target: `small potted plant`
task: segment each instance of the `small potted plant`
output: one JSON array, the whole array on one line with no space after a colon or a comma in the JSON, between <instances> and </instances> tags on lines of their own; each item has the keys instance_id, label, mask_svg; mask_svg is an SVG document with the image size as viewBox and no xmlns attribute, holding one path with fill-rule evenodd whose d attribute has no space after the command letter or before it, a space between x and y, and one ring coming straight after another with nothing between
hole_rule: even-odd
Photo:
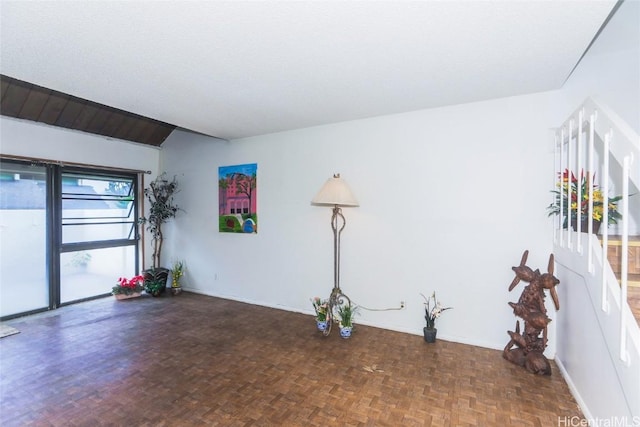
<instances>
[{"instance_id":1,"label":"small potted plant","mask_svg":"<svg viewBox=\"0 0 640 427\"><path fill-rule=\"evenodd\" d=\"M319 331L325 331L327 328L327 322L328 300L322 300L318 297L316 297L311 300L315 311L315 318L317 327Z\"/></svg>"},{"instance_id":2,"label":"small potted plant","mask_svg":"<svg viewBox=\"0 0 640 427\"><path fill-rule=\"evenodd\" d=\"M144 289L144 278L141 274L128 279L122 277L118 279L118 284L112 288L112 295L114 295L117 300L129 299L130 298L139 297Z\"/></svg>"},{"instance_id":3,"label":"small potted plant","mask_svg":"<svg viewBox=\"0 0 640 427\"><path fill-rule=\"evenodd\" d=\"M349 303L338 306L339 326L340 332L340 336L345 339L350 338L352 332L353 324L353 319L357 311L357 307L352 305Z\"/></svg>"},{"instance_id":4,"label":"small potted plant","mask_svg":"<svg viewBox=\"0 0 640 427\"><path fill-rule=\"evenodd\" d=\"M173 295L177 295L181 293L182 289L180 282L181 277L184 275L184 271L185 269L183 261L176 261L173 266L171 271L172 279L171 291Z\"/></svg>"},{"instance_id":5,"label":"small potted plant","mask_svg":"<svg viewBox=\"0 0 640 427\"><path fill-rule=\"evenodd\" d=\"M145 277L144 280L144 288L145 292L155 297L159 297L165 292L166 288L166 278L161 278Z\"/></svg>"},{"instance_id":6,"label":"small potted plant","mask_svg":"<svg viewBox=\"0 0 640 427\"><path fill-rule=\"evenodd\" d=\"M153 249L152 258L152 268L144 271L144 275L146 280L153 283L154 289L159 287L158 282L162 281L164 285L158 292L164 293L169 272L169 269L160 266L162 249L164 238L162 227L168 220L175 217L179 209L175 203L173 198L174 194L178 192L178 184L175 177L170 182L166 177L166 173L163 173L150 183L149 187L144 189L144 194L149 202L149 216L139 218L139 222L146 225L147 230L151 233Z\"/></svg>"},{"instance_id":7,"label":"small potted plant","mask_svg":"<svg viewBox=\"0 0 640 427\"><path fill-rule=\"evenodd\" d=\"M423 328L424 338L426 342L431 343L435 342L436 338L437 330L435 327L435 320L440 317L442 313L446 310L452 309L452 307L442 307L441 303L437 301L435 292L428 298L421 294L424 300L426 327Z\"/></svg>"}]
</instances>

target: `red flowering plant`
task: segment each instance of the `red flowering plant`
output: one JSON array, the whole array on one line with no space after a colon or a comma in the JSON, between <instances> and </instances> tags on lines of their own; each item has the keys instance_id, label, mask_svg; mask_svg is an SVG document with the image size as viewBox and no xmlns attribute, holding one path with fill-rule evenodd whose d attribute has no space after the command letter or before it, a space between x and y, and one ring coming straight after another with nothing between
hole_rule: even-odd
<instances>
[{"instance_id":1,"label":"red flowering plant","mask_svg":"<svg viewBox=\"0 0 640 427\"><path fill-rule=\"evenodd\" d=\"M566 169L561 173L558 174L562 181L557 183L558 190L551 190L555 195L555 201L547 207L548 215L564 215L563 229L568 227L568 221L566 214L567 205L570 205L570 213L572 225L580 215L580 221L586 220L588 216L589 194L589 190L592 189L593 199L592 221L599 223L602 222L603 217L604 199L603 193L595 182L595 173L581 171L579 181L572 171ZM622 217L618 210L617 204L622 198L622 196L608 197L608 224L615 224ZM578 201L578 187L580 190L580 201ZM560 208L562 202L562 213Z\"/></svg>"},{"instance_id":2,"label":"red flowering plant","mask_svg":"<svg viewBox=\"0 0 640 427\"><path fill-rule=\"evenodd\" d=\"M126 295L131 295L135 293L141 293L144 289L144 278L142 275L138 275L131 278L132 279L122 278L122 277L118 279L118 284L112 288L112 294L115 295L123 294Z\"/></svg>"}]
</instances>

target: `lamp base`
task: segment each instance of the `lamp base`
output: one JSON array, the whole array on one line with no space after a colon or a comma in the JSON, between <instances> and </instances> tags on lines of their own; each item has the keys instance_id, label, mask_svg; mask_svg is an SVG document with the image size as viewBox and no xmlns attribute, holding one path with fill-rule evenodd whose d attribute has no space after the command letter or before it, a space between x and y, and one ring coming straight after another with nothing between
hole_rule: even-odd
<instances>
[{"instance_id":1,"label":"lamp base","mask_svg":"<svg viewBox=\"0 0 640 427\"><path fill-rule=\"evenodd\" d=\"M329 298L327 312L327 322L325 330L323 331L323 335L326 336L330 335L333 323L336 323L339 319L336 313L340 305L347 304L351 305L351 300L347 295L343 294L340 288L335 285Z\"/></svg>"}]
</instances>

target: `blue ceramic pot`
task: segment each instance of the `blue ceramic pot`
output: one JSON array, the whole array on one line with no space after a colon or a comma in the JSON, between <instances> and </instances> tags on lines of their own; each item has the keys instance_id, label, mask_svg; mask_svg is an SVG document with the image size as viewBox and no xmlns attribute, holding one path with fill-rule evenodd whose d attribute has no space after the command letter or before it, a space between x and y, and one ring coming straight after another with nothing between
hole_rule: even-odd
<instances>
[{"instance_id":1,"label":"blue ceramic pot","mask_svg":"<svg viewBox=\"0 0 640 427\"><path fill-rule=\"evenodd\" d=\"M345 339L350 338L352 331L352 327L341 327L340 330L340 336Z\"/></svg>"},{"instance_id":2,"label":"blue ceramic pot","mask_svg":"<svg viewBox=\"0 0 640 427\"><path fill-rule=\"evenodd\" d=\"M327 321L321 321L317 320L317 329L320 331L325 331L327 328Z\"/></svg>"}]
</instances>

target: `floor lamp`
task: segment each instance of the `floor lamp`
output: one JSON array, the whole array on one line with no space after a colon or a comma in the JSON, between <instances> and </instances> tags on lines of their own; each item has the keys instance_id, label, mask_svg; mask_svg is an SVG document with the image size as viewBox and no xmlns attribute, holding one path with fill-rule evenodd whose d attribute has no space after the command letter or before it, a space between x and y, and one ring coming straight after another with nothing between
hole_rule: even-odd
<instances>
[{"instance_id":1,"label":"floor lamp","mask_svg":"<svg viewBox=\"0 0 640 427\"><path fill-rule=\"evenodd\" d=\"M331 228L332 226L334 241L334 285L329 300L329 304L327 316L327 327L323 333L325 336L330 334L334 315L334 309L346 301L350 305L350 299L342 293L340 286L340 240L341 234L346 225L346 221L342 211L342 207L359 207L358 202L346 183L340 176L340 174L334 174L333 178L329 178L317 194L312 200L312 205L332 207Z\"/></svg>"}]
</instances>

